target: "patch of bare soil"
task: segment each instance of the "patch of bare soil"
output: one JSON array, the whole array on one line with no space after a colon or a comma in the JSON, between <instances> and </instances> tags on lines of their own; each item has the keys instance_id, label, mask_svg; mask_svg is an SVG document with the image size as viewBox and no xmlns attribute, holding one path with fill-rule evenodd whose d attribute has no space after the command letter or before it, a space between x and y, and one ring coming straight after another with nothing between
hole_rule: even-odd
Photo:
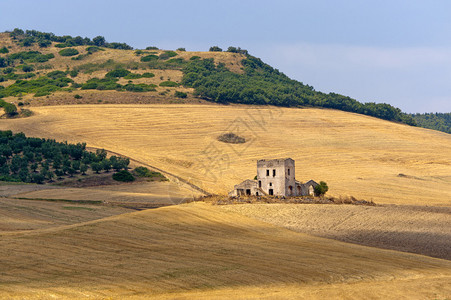
<instances>
[{"instance_id":1,"label":"patch of bare soil","mask_svg":"<svg viewBox=\"0 0 451 300\"><path fill-rule=\"evenodd\" d=\"M451 260L451 207L403 206L390 205L380 206L330 205L322 205L314 204L308 205L286 204L245 204L241 205L234 205L220 206L225 210L237 212L250 217L296 231L321 237L330 238L346 242L369 246L415 253Z\"/></svg>"}]
</instances>

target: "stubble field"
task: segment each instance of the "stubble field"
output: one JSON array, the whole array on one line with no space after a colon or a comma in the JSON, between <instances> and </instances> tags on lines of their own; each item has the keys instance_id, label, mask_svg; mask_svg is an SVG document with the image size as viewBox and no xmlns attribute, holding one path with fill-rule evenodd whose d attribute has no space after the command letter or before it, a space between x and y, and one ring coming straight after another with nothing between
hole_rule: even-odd
<instances>
[{"instance_id":1,"label":"stubble field","mask_svg":"<svg viewBox=\"0 0 451 300\"><path fill-rule=\"evenodd\" d=\"M4 232L0 234L0 248L3 254L0 293L1 298L15 299L82 298L125 298L142 299L151 297L188 299L197 298L225 298L262 299L305 297L316 299L339 297L376 299L381 298L445 298L450 296L451 262L424 256L360 246L306 235L255 220L205 204L192 204L187 204L125 214L77 224L25 232Z\"/></svg>"},{"instance_id":2,"label":"stubble field","mask_svg":"<svg viewBox=\"0 0 451 300\"><path fill-rule=\"evenodd\" d=\"M177 175L210 192L224 194L233 189L233 185L256 175L256 159L290 157L296 160L296 178L304 182L310 179L327 181L331 195L349 195L378 203L425 205L451 205L451 136L440 132L398 124L360 115L331 110L263 107L204 105L93 105L38 107L33 108L35 115L28 119L0 120L0 129L10 129L24 132L28 135L73 142L87 142L88 146L103 148L126 155ZM222 143L216 140L219 135L231 131L246 138L247 143L235 145Z\"/></svg>"},{"instance_id":3,"label":"stubble field","mask_svg":"<svg viewBox=\"0 0 451 300\"><path fill-rule=\"evenodd\" d=\"M388 205L384 206L327 205L314 204L308 205L286 204L272 204L268 205L262 204L244 204L242 205L228 205L220 207L227 211L237 212L249 217L299 232L350 243L414 253L451 260L451 207L401 206Z\"/></svg>"}]
</instances>

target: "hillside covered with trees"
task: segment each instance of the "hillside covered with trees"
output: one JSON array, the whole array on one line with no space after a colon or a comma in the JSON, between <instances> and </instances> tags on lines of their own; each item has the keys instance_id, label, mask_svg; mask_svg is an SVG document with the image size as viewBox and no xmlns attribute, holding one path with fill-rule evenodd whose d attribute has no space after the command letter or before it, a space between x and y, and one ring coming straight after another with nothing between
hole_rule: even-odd
<instances>
[{"instance_id":1,"label":"hillside covered with trees","mask_svg":"<svg viewBox=\"0 0 451 300\"><path fill-rule=\"evenodd\" d=\"M213 59L193 60L185 66L183 84L194 88L199 96L220 103L234 103L268 105L272 105L290 107L305 106L330 108L368 115L387 120L400 122L412 125L416 125L412 117L404 113L400 109L384 103L361 103L349 97L333 93L327 94L315 91L313 87L291 79L284 74L264 63L261 59L249 55L241 62L244 66L244 75L231 72L223 64L215 65Z\"/></svg>"},{"instance_id":2,"label":"hillside covered with trees","mask_svg":"<svg viewBox=\"0 0 451 300\"><path fill-rule=\"evenodd\" d=\"M421 114L417 113L410 116L414 119L418 126L445 132L451 134L451 113L427 113Z\"/></svg>"},{"instance_id":3,"label":"hillside covered with trees","mask_svg":"<svg viewBox=\"0 0 451 300\"><path fill-rule=\"evenodd\" d=\"M13 116L18 113L14 103L20 105L31 103L36 99L47 98L52 95L72 95L74 101L81 99L84 91L108 91L128 93L130 101L140 93L153 97L165 97L170 101L174 99L199 99L219 103L237 103L251 105L271 105L289 107L318 107L335 109L367 115L387 120L436 129L449 133L449 118L445 115L410 115L391 105L384 103L362 103L350 97L334 93L323 93L304 83L294 80L238 47L229 47L225 52L217 46L211 47L208 52L186 52L184 48L179 48L175 51L161 50L154 46L150 46L143 50L135 50L125 43L108 43L102 35L92 39L79 37L63 36L32 30L15 29L7 34L10 41L7 47L0 44L0 98L4 98L0 104L8 115ZM21 100L28 97L30 102ZM181 75L174 79L178 71Z\"/></svg>"},{"instance_id":4,"label":"hillside covered with trees","mask_svg":"<svg viewBox=\"0 0 451 300\"><path fill-rule=\"evenodd\" d=\"M26 137L23 133L18 133L14 134L10 131L0 131L0 181L35 183L41 184L74 176L76 174L80 174L85 175L88 170L96 173L113 170L117 172L126 171L130 162L128 158L113 156L107 158L107 154L105 150L101 149L93 153L86 150L86 144L71 144L59 142L50 139L46 139Z\"/></svg>"}]
</instances>

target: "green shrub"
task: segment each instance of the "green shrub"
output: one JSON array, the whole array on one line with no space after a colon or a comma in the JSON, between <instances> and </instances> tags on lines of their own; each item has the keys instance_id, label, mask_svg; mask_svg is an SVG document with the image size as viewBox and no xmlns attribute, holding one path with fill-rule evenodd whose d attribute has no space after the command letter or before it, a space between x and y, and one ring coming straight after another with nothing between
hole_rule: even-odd
<instances>
[{"instance_id":1,"label":"green shrub","mask_svg":"<svg viewBox=\"0 0 451 300\"><path fill-rule=\"evenodd\" d=\"M62 48L71 47L72 45L65 43L60 43L53 45L58 48Z\"/></svg>"},{"instance_id":2,"label":"green shrub","mask_svg":"<svg viewBox=\"0 0 451 300\"><path fill-rule=\"evenodd\" d=\"M186 51L186 49L182 47L180 48L175 49L178 51Z\"/></svg>"},{"instance_id":3,"label":"green shrub","mask_svg":"<svg viewBox=\"0 0 451 300\"><path fill-rule=\"evenodd\" d=\"M198 60L202 57L197 56L194 56L190 57L190 60Z\"/></svg>"},{"instance_id":4,"label":"green shrub","mask_svg":"<svg viewBox=\"0 0 451 300\"><path fill-rule=\"evenodd\" d=\"M154 46L149 46L148 48L147 46L145 50L159 50L159 48Z\"/></svg>"},{"instance_id":5,"label":"green shrub","mask_svg":"<svg viewBox=\"0 0 451 300\"><path fill-rule=\"evenodd\" d=\"M7 67L10 63L8 60L2 57L0 57L0 68L2 68Z\"/></svg>"},{"instance_id":6,"label":"green shrub","mask_svg":"<svg viewBox=\"0 0 451 300\"><path fill-rule=\"evenodd\" d=\"M79 51L77 49L71 48L65 48L67 49L60 50L59 53L62 56L74 56L79 54Z\"/></svg>"},{"instance_id":7,"label":"green shrub","mask_svg":"<svg viewBox=\"0 0 451 300\"><path fill-rule=\"evenodd\" d=\"M78 94L75 94L74 97L75 99L79 99L84 98Z\"/></svg>"},{"instance_id":8,"label":"green shrub","mask_svg":"<svg viewBox=\"0 0 451 300\"><path fill-rule=\"evenodd\" d=\"M78 71L76 70L71 70L69 73L70 76L73 77L73 78L78 76Z\"/></svg>"},{"instance_id":9,"label":"green shrub","mask_svg":"<svg viewBox=\"0 0 451 300\"><path fill-rule=\"evenodd\" d=\"M95 46L90 46L86 48L86 51L90 54L92 54L99 51L105 51L105 50L99 47Z\"/></svg>"},{"instance_id":10,"label":"green shrub","mask_svg":"<svg viewBox=\"0 0 451 300\"><path fill-rule=\"evenodd\" d=\"M113 77L117 78L124 77L130 74L131 72L129 70L123 69L117 69L112 71L111 71L106 74L105 77Z\"/></svg>"},{"instance_id":11,"label":"green shrub","mask_svg":"<svg viewBox=\"0 0 451 300\"><path fill-rule=\"evenodd\" d=\"M163 81L165 82L161 82L159 85L159 86L164 87L178 87L179 85L178 83L171 81Z\"/></svg>"},{"instance_id":12,"label":"green shrub","mask_svg":"<svg viewBox=\"0 0 451 300\"><path fill-rule=\"evenodd\" d=\"M159 59L162 60L166 60L172 57L174 57L178 55L176 52L172 51L166 51L164 52L159 55Z\"/></svg>"},{"instance_id":13,"label":"green shrub","mask_svg":"<svg viewBox=\"0 0 451 300\"><path fill-rule=\"evenodd\" d=\"M132 73L128 74L128 75L123 78L125 79L137 79L142 78L142 75L140 74L135 73Z\"/></svg>"},{"instance_id":14,"label":"green shrub","mask_svg":"<svg viewBox=\"0 0 451 300\"><path fill-rule=\"evenodd\" d=\"M314 189L315 195L318 196L324 195L328 190L328 186L326 182L322 181L320 181L319 185L315 186Z\"/></svg>"},{"instance_id":15,"label":"green shrub","mask_svg":"<svg viewBox=\"0 0 451 300\"><path fill-rule=\"evenodd\" d=\"M8 68L3 69L3 73L6 74L12 73L14 70L15 69L10 67Z\"/></svg>"},{"instance_id":16,"label":"green shrub","mask_svg":"<svg viewBox=\"0 0 451 300\"><path fill-rule=\"evenodd\" d=\"M1 49L0 47L0 53L7 54L5 53L9 53L9 51L6 47L2 47Z\"/></svg>"},{"instance_id":17,"label":"green shrub","mask_svg":"<svg viewBox=\"0 0 451 300\"><path fill-rule=\"evenodd\" d=\"M7 115L11 117L12 116L17 115L17 108L14 104L3 101L5 100L0 100L0 106L3 107L4 111Z\"/></svg>"},{"instance_id":18,"label":"green shrub","mask_svg":"<svg viewBox=\"0 0 451 300\"><path fill-rule=\"evenodd\" d=\"M53 71L46 74L46 76L50 78L55 79L66 77L66 73L62 71L58 70L54 71Z\"/></svg>"},{"instance_id":19,"label":"green shrub","mask_svg":"<svg viewBox=\"0 0 451 300\"><path fill-rule=\"evenodd\" d=\"M77 56L71 58L71 60L75 60L76 61L81 60L89 56L89 53L85 54L81 54Z\"/></svg>"},{"instance_id":20,"label":"green shrub","mask_svg":"<svg viewBox=\"0 0 451 300\"><path fill-rule=\"evenodd\" d=\"M156 55L148 55L141 57L140 61L141 60L143 62L148 62L154 60L158 60L159 57Z\"/></svg>"},{"instance_id":21,"label":"green shrub","mask_svg":"<svg viewBox=\"0 0 451 300\"><path fill-rule=\"evenodd\" d=\"M134 84L130 83L126 85L125 84L124 89L131 92L141 92L156 91L154 85L148 85L143 83L139 84Z\"/></svg>"},{"instance_id":22,"label":"green shrub","mask_svg":"<svg viewBox=\"0 0 451 300\"><path fill-rule=\"evenodd\" d=\"M53 58L54 58L54 54L51 53L46 55L42 54L38 51L22 51L24 52L19 52L9 55L9 59L14 60L22 60L30 62L45 62Z\"/></svg>"},{"instance_id":23,"label":"green shrub","mask_svg":"<svg viewBox=\"0 0 451 300\"><path fill-rule=\"evenodd\" d=\"M33 62L37 62L41 63L46 62L51 59L55 57L53 53L51 53L44 55L40 55L35 58L36 59L30 60Z\"/></svg>"},{"instance_id":24,"label":"green shrub","mask_svg":"<svg viewBox=\"0 0 451 300\"><path fill-rule=\"evenodd\" d=\"M212 52L222 52L222 49L220 47L216 46L211 46L213 47L210 47L209 51Z\"/></svg>"},{"instance_id":25,"label":"green shrub","mask_svg":"<svg viewBox=\"0 0 451 300\"><path fill-rule=\"evenodd\" d=\"M123 87L121 85L117 83L118 79L111 77L109 78L108 77L101 79L95 78L89 79L86 83L82 84L81 89L84 90L88 89L107 90L119 90Z\"/></svg>"},{"instance_id":26,"label":"green shrub","mask_svg":"<svg viewBox=\"0 0 451 300\"><path fill-rule=\"evenodd\" d=\"M150 78L155 77L155 74L148 72L146 72L142 74L142 77L145 78Z\"/></svg>"},{"instance_id":27,"label":"green shrub","mask_svg":"<svg viewBox=\"0 0 451 300\"><path fill-rule=\"evenodd\" d=\"M112 177L114 180L124 182L131 182L135 180L135 178L129 171L125 170L121 170L121 171L114 173Z\"/></svg>"},{"instance_id":28,"label":"green shrub","mask_svg":"<svg viewBox=\"0 0 451 300\"><path fill-rule=\"evenodd\" d=\"M42 41L38 41L38 43L39 47L44 48L45 48L51 45L52 44L51 41L47 40L40 40Z\"/></svg>"},{"instance_id":29,"label":"green shrub","mask_svg":"<svg viewBox=\"0 0 451 300\"><path fill-rule=\"evenodd\" d=\"M134 174L135 172L136 176L141 177L153 178L154 177L165 178L161 173L153 171L151 171L146 167L141 166L134 169Z\"/></svg>"},{"instance_id":30,"label":"green shrub","mask_svg":"<svg viewBox=\"0 0 451 300\"><path fill-rule=\"evenodd\" d=\"M187 93L179 91L175 91L174 96L178 98L187 98Z\"/></svg>"},{"instance_id":31,"label":"green shrub","mask_svg":"<svg viewBox=\"0 0 451 300\"><path fill-rule=\"evenodd\" d=\"M32 66L28 65L23 65L22 68L23 72L32 72L34 69Z\"/></svg>"}]
</instances>

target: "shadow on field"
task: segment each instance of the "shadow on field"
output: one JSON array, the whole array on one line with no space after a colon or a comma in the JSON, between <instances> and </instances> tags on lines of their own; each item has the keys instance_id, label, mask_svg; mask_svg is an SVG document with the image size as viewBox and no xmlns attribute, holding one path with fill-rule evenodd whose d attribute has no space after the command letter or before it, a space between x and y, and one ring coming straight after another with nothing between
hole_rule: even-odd
<instances>
[{"instance_id":1,"label":"shadow on field","mask_svg":"<svg viewBox=\"0 0 451 300\"><path fill-rule=\"evenodd\" d=\"M395 231L363 230L351 230L342 235L331 234L329 235L323 235L323 237L330 238L346 242L368 246L400 251L420 254L443 259L451 260L451 233L430 233L424 232L402 231L403 232Z\"/></svg>"}]
</instances>

